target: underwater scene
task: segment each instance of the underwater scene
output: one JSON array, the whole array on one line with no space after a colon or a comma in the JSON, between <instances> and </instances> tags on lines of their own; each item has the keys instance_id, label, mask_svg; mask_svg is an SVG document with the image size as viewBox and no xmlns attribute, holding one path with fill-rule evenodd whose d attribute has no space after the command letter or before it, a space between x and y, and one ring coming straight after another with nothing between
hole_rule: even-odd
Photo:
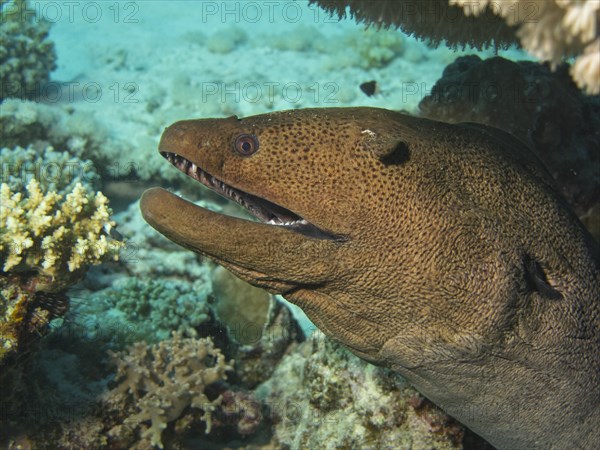
<instances>
[{"instance_id":1,"label":"underwater scene","mask_svg":"<svg viewBox=\"0 0 600 450\"><path fill-rule=\"evenodd\" d=\"M468 449L597 449L600 439L600 0L95 0L0 0L0 449L290 449Z\"/></svg>"}]
</instances>

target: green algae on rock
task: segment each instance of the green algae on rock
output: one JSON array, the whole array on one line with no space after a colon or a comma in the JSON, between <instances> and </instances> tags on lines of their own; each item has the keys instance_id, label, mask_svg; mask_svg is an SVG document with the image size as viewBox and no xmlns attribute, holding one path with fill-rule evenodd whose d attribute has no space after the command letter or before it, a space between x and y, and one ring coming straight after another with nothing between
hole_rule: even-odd
<instances>
[{"instance_id":1,"label":"green algae on rock","mask_svg":"<svg viewBox=\"0 0 600 450\"><path fill-rule=\"evenodd\" d=\"M207 298L210 293L208 280L197 280L193 283L175 279L171 280L161 278L153 279L146 279L134 277L125 277L117 280L109 287L101 291L92 293L78 309L80 314L85 310L89 315L101 317L118 322L118 329L127 330L126 339L131 343L143 340L151 344L168 339L174 330L184 337L198 337L198 329L210 318L210 313Z\"/></svg>"}]
</instances>

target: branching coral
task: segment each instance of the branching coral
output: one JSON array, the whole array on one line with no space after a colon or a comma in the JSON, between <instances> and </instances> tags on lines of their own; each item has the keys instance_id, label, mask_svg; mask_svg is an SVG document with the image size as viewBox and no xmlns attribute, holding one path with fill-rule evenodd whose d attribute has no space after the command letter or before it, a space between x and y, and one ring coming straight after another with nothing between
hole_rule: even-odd
<instances>
[{"instance_id":1,"label":"branching coral","mask_svg":"<svg viewBox=\"0 0 600 450\"><path fill-rule=\"evenodd\" d=\"M576 57L570 72L578 86L591 94L600 93L600 40L598 26L600 19L600 3L596 0L424 0L384 0L375 2L368 0L311 0L340 17L344 17L348 6L351 15L361 22L387 27L393 26L419 38L426 38L436 45L445 40L450 46L469 45L479 48L491 46L503 47L519 42L524 49L541 60L557 64L567 57Z\"/></svg>"},{"instance_id":2,"label":"branching coral","mask_svg":"<svg viewBox=\"0 0 600 450\"><path fill-rule=\"evenodd\" d=\"M16 0L12 1L2 0L0 4L0 55L0 102L6 97L15 97L24 98L31 95L37 95L41 85L49 80L49 73L56 68L56 55L53 43L47 39L51 25L35 15L34 10L28 10L26 0Z\"/></svg>"},{"instance_id":3,"label":"branching coral","mask_svg":"<svg viewBox=\"0 0 600 450\"><path fill-rule=\"evenodd\" d=\"M109 260L118 258L118 251L124 244L107 238L106 234L114 224L109 219L110 210L106 198L99 192L95 195L88 193L82 184L78 183L64 196L54 191L43 192L38 181L33 177L24 190L14 192L6 182L0 186L0 362L7 354L18 351L31 337L41 335L47 331L51 320L62 315L67 311L69 302L64 292L67 287L80 279L88 267Z\"/></svg>"},{"instance_id":4,"label":"branching coral","mask_svg":"<svg viewBox=\"0 0 600 450\"><path fill-rule=\"evenodd\" d=\"M3 183L0 188L0 260L3 272L22 273L36 273L34 277L37 291L58 292L79 279L88 266L118 258L118 250L123 246L121 242L109 239L106 234L114 224L109 217L110 211L107 198L99 192L90 196L79 182L71 192L63 196L53 191L43 193L37 180L32 178L27 185L26 192L13 192L7 183Z\"/></svg>"},{"instance_id":5,"label":"branching coral","mask_svg":"<svg viewBox=\"0 0 600 450\"><path fill-rule=\"evenodd\" d=\"M106 401L119 403L124 396L134 400L137 412L126 419L124 427L138 428L142 423L150 423L149 427L142 427L141 438L147 441L148 445L163 448L161 435L168 423L177 420L187 407L195 408L204 411L203 418L206 424L206 432L210 433L212 413L221 402L221 396L211 400L207 396L204 389L211 384L226 379L226 371L232 370L232 361L228 364L219 349L215 348L211 339L182 339L180 335L174 333L171 339L150 347L143 343L137 343L125 352L111 353L112 362L117 366L117 377L120 381L118 386L107 394ZM116 436L123 431L120 427L116 427L108 433Z\"/></svg>"}]
</instances>

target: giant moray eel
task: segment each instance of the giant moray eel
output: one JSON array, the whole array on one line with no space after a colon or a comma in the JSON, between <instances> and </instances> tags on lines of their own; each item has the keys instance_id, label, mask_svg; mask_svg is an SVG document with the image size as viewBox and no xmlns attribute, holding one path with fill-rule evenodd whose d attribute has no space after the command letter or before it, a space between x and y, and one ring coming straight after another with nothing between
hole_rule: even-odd
<instances>
[{"instance_id":1,"label":"giant moray eel","mask_svg":"<svg viewBox=\"0 0 600 450\"><path fill-rule=\"evenodd\" d=\"M180 170L215 191L245 206L259 221L229 217L199 207L158 187L146 191L141 199L142 214L152 226L178 244L213 259L247 282L281 295L301 307L320 329L366 360L397 370L428 398L497 447L509 449L598 448L600 441L600 268L598 247L553 188L551 177L522 143L496 129L470 124L451 125L375 108L335 108L286 111L240 119L234 118L179 121L164 131L159 152Z\"/></svg>"}]
</instances>

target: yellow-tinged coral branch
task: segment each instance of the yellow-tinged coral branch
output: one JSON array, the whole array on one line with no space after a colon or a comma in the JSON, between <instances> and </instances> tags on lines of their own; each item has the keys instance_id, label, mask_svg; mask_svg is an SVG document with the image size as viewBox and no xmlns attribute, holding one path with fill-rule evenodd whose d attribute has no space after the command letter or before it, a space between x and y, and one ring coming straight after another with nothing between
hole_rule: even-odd
<instances>
[{"instance_id":1,"label":"yellow-tinged coral branch","mask_svg":"<svg viewBox=\"0 0 600 450\"><path fill-rule=\"evenodd\" d=\"M90 265L94 265L111 259L118 260L118 251L124 244L107 238L103 230L107 226L115 226L110 219L110 211L107 198L99 191L94 195L89 195L83 185L78 184L65 197L53 191L42 193L38 180L32 179L26 187L26 195L20 192L12 192L8 184L2 184L0 191L0 258L2 272L36 272L42 277L46 277L64 287L67 280L76 281L74 273Z\"/></svg>"}]
</instances>

